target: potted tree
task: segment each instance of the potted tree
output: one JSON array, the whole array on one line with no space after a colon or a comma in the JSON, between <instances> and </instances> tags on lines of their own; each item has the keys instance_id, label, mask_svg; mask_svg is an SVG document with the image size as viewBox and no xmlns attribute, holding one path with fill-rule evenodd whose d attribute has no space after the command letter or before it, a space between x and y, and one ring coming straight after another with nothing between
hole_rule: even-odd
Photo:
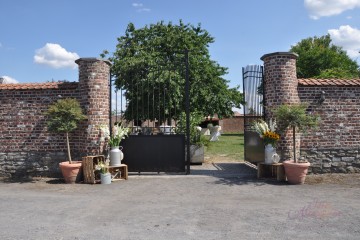
<instances>
[{"instance_id":1,"label":"potted tree","mask_svg":"<svg viewBox=\"0 0 360 240\"><path fill-rule=\"evenodd\" d=\"M76 99L68 98L64 99L60 99L56 102L50 105L46 113L47 117L47 121L48 131L62 134L64 133L66 137L66 143L67 149L68 161L59 163L59 165L66 183L74 183L79 180L80 170L82 165L81 161L72 161L69 140L69 133L76 129L79 122L82 120L86 119L86 117L83 113L79 103Z\"/></svg>"},{"instance_id":2,"label":"potted tree","mask_svg":"<svg viewBox=\"0 0 360 240\"><path fill-rule=\"evenodd\" d=\"M282 133L290 127L292 131L293 149L293 160L287 160L283 162L285 173L289 183L294 184L303 184L310 164L308 161L299 161L296 157L296 146L295 135L296 131L305 132L309 129L316 127L318 124L318 117L314 115L309 115L306 113L307 105L301 104L294 105L282 105L275 109L273 112L278 124L278 128Z\"/></svg>"}]
</instances>

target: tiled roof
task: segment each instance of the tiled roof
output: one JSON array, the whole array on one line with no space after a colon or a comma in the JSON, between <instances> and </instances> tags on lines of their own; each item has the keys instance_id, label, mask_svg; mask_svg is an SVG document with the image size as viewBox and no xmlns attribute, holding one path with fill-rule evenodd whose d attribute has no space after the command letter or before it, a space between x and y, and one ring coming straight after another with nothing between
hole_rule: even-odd
<instances>
[{"instance_id":1,"label":"tiled roof","mask_svg":"<svg viewBox=\"0 0 360 240\"><path fill-rule=\"evenodd\" d=\"M340 86L360 86L360 78L358 79L319 79L310 78L306 79L298 79L298 81L299 85L310 86L329 86L333 85Z\"/></svg>"},{"instance_id":2,"label":"tiled roof","mask_svg":"<svg viewBox=\"0 0 360 240\"><path fill-rule=\"evenodd\" d=\"M45 83L28 83L8 84L0 84L0 90L6 90L4 89L11 90L25 90L44 89L74 89L78 87L78 82L47 82Z\"/></svg>"}]
</instances>

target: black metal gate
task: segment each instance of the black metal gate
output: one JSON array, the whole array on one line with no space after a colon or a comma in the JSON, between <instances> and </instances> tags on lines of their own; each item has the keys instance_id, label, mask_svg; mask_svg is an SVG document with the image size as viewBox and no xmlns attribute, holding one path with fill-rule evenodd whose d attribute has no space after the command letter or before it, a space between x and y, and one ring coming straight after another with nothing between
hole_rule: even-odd
<instances>
[{"instance_id":1,"label":"black metal gate","mask_svg":"<svg viewBox=\"0 0 360 240\"><path fill-rule=\"evenodd\" d=\"M188 51L168 56L160 56L153 62L145 59L127 66L130 69L129 74L122 76L116 76L118 79L111 79L111 86L113 81L116 81L116 92L115 97L116 105L115 109L110 109L110 125L117 122L130 128L131 132L130 136L122 141L124 156L123 163L127 164L130 172L183 172L190 173L189 114L189 95L190 91L188 55ZM186 132L178 132L177 125L181 113L185 113L186 119ZM120 111L118 111L118 103L120 103ZM184 156L188 156L186 160ZM110 95L110 102L112 98Z\"/></svg>"},{"instance_id":2,"label":"black metal gate","mask_svg":"<svg viewBox=\"0 0 360 240\"><path fill-rule=\"evenodd\" d=\"M264 160L264 146L262 140L257 133L251 130L251 123L256 120L264 118L264 106L265 100L263 96L263 88L264 90L263 80L264 76L263 71L263 66L255 65L249 65L242 69L243 75L243 90L245 102L244 107L244 160L252 163L261 162Z\"/></svg>"}]
</instances>

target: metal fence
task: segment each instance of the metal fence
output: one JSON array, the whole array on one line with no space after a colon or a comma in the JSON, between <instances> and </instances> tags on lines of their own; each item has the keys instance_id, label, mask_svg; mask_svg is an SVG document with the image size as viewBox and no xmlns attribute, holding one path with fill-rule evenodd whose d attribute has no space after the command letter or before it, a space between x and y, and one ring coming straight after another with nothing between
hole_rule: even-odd
<instances>
[{"instance_id":1,"label":"metal fence","mask_svg":"<svg viewBox=\"0 0 360 240\"><path fill-rule=\"evenodd\" d=\"M257 133L251 130L251 123L256 120L264 118L264 104L265 100L263 96L263 91L264 87L263 80L264 76L263 71L263 66L255 65L250 65L242 69L243 73L243 90L245 102L244 109L244 157L245 161L252 162L254 163L263 161L264 157L264 148L262 140Z\"/></svg>"},{"instance_id":2,"label":"metal fence","mask_svg":"<svg viewBox=\"0 0 360 240\"><path fill-rule=\"evenodd\" d=\"M125 155L123 162L128 165L129 171L138 172L185 172L190 173L190 160L188 156L185 162L185 150L190 153L189 138L189 95L190 91L188 55L188 50L184 52L165 57L161 56L150 61L142 60L126 66L127 68L126 74L119 76L113 76L111 79L111 86L115 83L115 96L110 97L110 102L115 99L115 108L111 108L110 114L115 116L110 118L110 126L116 122L131 128L131 133L129 137L122 141L124 155ZM185 132L179 132L177 126L179 119L180 113L186 113L186 125L187 127Z\"/></svg>"}]
</instances>

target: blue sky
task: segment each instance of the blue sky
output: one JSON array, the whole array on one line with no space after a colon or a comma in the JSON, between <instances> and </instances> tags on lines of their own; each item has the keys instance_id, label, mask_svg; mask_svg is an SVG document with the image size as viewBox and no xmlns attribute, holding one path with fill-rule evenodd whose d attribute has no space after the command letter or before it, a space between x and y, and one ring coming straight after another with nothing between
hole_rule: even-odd
<instances>
[{"instance_id":1,"label":"blue sky","mask_svg":"<svg viewBox=\"0 0 360 240\"><path fill-rule=\"evenodd\" d=\"M231 87L239 85L242 80L242 68L249 64L262 64L260 57L266 53L289 50L290 46L307 37L320 36L330 33L335 43L344 47L352 58L360 62L360 0L224 0L220 1L210 0L184 0L178 1L160 0L32 0L0 0L0 77L4 77L9 82L45 82L51 80L61 80L78 81L78 71L73 61L80 57L97 57L105 49L114 51L117 37L124 35L128 22L133 22L137 28L163 20L177 23L181 18L185 23L200 24L216 39L210 47L211 58L229 69L229 74L225 76Z\"/></svg>"}]
</instances>

